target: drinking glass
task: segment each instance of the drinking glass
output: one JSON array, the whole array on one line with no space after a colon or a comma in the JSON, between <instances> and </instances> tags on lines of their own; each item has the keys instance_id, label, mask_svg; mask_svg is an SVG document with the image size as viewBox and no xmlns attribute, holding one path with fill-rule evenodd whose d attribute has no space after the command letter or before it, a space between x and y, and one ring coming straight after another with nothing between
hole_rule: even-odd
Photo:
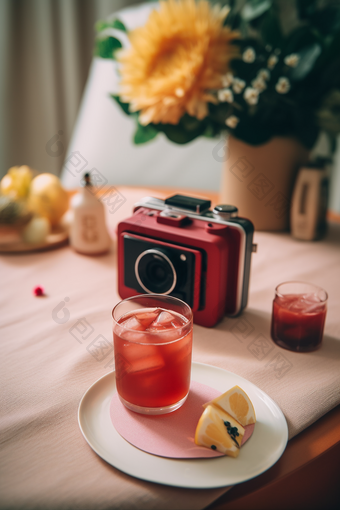
<instances>
[{"instance_id":1,"label":"drinking glass","mask_svg":"<svg viewBox=\"0 0 340 510\"><path fill-rule=\"evenodd\" d=\"M191 372L193 316L191 308L184 302L171 296L153 294L145 294L131 297L122 301L115 306L112 312L116 381L118 395L123 404L131 410L140 413L153 415L164 414L177 410L185 401L189 392Z\"/></svg>"},{"instance_id":2,"label":"drinking glass","mask_svg":"<svg viewBox=\"0 0 340 510\"><path fill-rule=\"evenodd\" d=\"M280 284L275 288L275 297L273 303L271 330L271 336L275 343L279 346L292 351L303 352L313 351L320 347L322 340L327 308L328 295L323 289L314 285L307 283L294 281Z\"/></svg>"}]
</instances>

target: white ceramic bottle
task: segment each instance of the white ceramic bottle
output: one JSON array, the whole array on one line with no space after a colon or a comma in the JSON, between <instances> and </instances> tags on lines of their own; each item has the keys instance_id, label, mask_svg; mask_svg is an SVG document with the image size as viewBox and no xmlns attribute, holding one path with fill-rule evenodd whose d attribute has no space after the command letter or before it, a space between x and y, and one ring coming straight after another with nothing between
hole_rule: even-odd
<instances>
[{"instance_id":1,"label":"white ceramic bottle","mask_svg":"<svg viewBox=\"0 0 340 510\"><path fill-rule=\"evenodd\" d=\"M71 199L71 205L73 214L70 229L70 243L73 249L80 253L90 255L96 255L103 254L109 251L111 243L111 239L107 230L105 218L105 213L104 206L100 200L96 197L94 189L91 184L90 176L87 172L84 177L85 183L84 187Z\"/></svg>"}]
</instances>

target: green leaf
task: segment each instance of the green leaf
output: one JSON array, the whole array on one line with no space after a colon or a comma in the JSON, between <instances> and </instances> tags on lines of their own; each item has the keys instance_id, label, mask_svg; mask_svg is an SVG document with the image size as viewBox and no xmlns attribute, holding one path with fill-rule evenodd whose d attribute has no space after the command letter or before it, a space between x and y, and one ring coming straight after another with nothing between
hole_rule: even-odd
<instances>
[{"instance_id":1,"label":"green leaf","mask_svg":"<svg viewBox=\"0 0 340 510\"><path fill-rule=\"evenodd\" d=\"M151 124L144 126L143 126L138 123L137 125L137 129L134 135L134 143L138 145L150 141L156 137L158 133L158 130Z\"/></svg>"},{"instance_id":2,"label":"green leaf","mask_svg":"<svg viewBox=\"0 0 340 510\"><path fill-rule=\"evenodd\" d=\"M274 48L281 48L283 39L283 37L278 17L272 9L264 18L260 28L262 38L265 45L270 45Z\"/></svg>"},{"instance_id":3,"label":"green leaf","mask_svg":"<svg viewBox=\"0 0 340 510\"><path fill-rule=\"evenodd\" d=\"M204 133L206 127L205 122L201 121L199 126L197 129L188 131L180 124L177 125L163 124L160 125L159 130L165 134L169 140L177 144L185 144L190 142Z\"/></svg>"},{"instance_id":4,"label":"green leaf","mask_svg":"<svg viewBox=\"0 0 340 510\"><path fill-rule=\"evenodd\" d=\"M111 26L112 28L126 32L127 32L127 29L123 23L123 22L118 19L116 19L112 22Z\"/></svg>"},{"instance_id":5,"label":"green leaf","mask_svg":"<svg viewBox=\"0 0 340 510\"><path fill-rule=\"evenodd\" d=\"M239 26L242 20L241 16L239 13L230 11L229 13L224 20L223 25L226 26L230 27L230 29L234 30L238 29Z\"/></svg>"},{"instance_id":6,"label":"green leaf","mask_svg":"<svg viewBox=\"0 0 340 510\"><path fill-rule=\"evenodd\" d=\"M318 1L316 0L297 0L296 5L299 14L299 18L302 20L310 18L312 15L316 13L318 9L317 8Z\"/></svg>"},{"instance_id":7,"label":"green leaf","mask_svg":"<svg viewBox=\"0 0 340 510\"><path fill-rule=\"evenodd\" d=\"M244 6L241 13L243 19L248 22L255 19L259 17L266 12L270 8L272 4L271 0L249 0Z\"/></svg>"},{"instance_id":8,"label":"green leaf","mask_svg":"<svg viewBox=\"0 0 340 510\"><path fill-rule=\"evenodd\" d=\"M246 119L243 123L241 119L238 125L233 131L233 135L237 138L249 144L254 146L261 145L269 141L275 134L269 130L258 126L251 125Z\"/></svg>"},{"instance_id":9,"label":"green leaf","mask_svg":"<svg viewBox=\"0 0 340 510\"><path fill-rule=\"evenodd\" d=\"M232 105L228 103L221 103L216 105L210 104L209 107L209 119L210 119L215 123L221 127L225 128L225 120L226 118L234 113L234 109ZM240 100L237 98L234 99L238 102Z\"/></svg>"},{"instance_id":10,"label":"green leaf","mask_svg":"<svg viewBox=\"0 0 340 510\"><path fill-rule=\"evenodd\" d=\"M181 119L181 121L180 122L184 129L188 131L193 131L199 129L202 121L201 121L195 117L193 117L187 114L185 114Z\"/></svg>"},{"instance_id":11,"label":"green leaf","mask_svg":"<svg viewBox=\"0 0 340 510\"><path fill-rule=\"evenodd\" d=\"M322 52L320 44L315 43L303 49L298 53L299 58L299 62L297 67L291 70L290 75L291 80L298 81L304 79L312 70L317 59Z\"/></svg>"},{"instance_id":12,"label":"green leaf","mask_svg":"<svg viewBox=\"0 0 340 510\"><path fill-rule=\"evenodd\" d=\"M95 23L95 29L97 33L101 32L102 31L106 28L107 28L107 22L102 20L100 20Z\"/></svg>"},{"instance_id":13,"label":"green leaf","mask_svg":"<svg viewBox=\"0 0 340 510\"><path fill-rule=\"evenodd\" d=\"M107 28L111 28L127 32L127 30L124 24L117 18L110 21L103 20L99 20L95 25L95 28L97 32L101 32Z\"/></svg>"},{"instance_id":14,"label":"green leaf","mask_svg":"<svg viewBox=\"0 0 340 510\"><path fill-rule=\"evenodd\" d=\"M105 38L97 38L95 41L94 55L102 58L109 59L115 59L114 53L119 49L122 48L122 44L119 40L115 38L110 36Z\"/></svg>"},{"instance_id":15,"label":"green leaf","mask_svg":"<svg viewBox=\"0 0 340 510\"><path fill-rule=\"evenodd\" d=\"M283 54L287 55L293 53L297 53L303 49L314 44L318 44L322 45L322 41L319 36L318 33L307 26L301 26L291 32L285 40L285 44L283 48Z\"/></svg>"},{"instance_id":16,"label":"green leaf","mask_svg":"<svg viewBox=\"0 0 340 510\"><path fill-rule=\"evenodd\" d=\"M207 125L205 130L203 134L204 137L209 138L216 138L216 137L220 132L221 131L220 126L219 126L215 123L213 121L209 121Z\"/></svg>"},{"instance_id":17,"label":"green leaf","mask_svg":"<svg viewBox=\"0 0 340 510\"><path fill-rule=\"evenodd\" d=\"M123 103L118 95L110 94L111 98L115 100L118 105L120 106L124 113L128 115L132 115L132 114L129 110L129 103Z\"/></svg>"},{"instance_id":18,"label":"green leaf","mask_svg":"<svg viewBox=\"0 0 340 510\"><path fill-rule=\"evenodd\" d=\"M324 52L322 56L321 63L328 62L332 60L337 58L339 56L340 38L340 30L336 31L338 32L335 32L330 43L328 47Z\"/></svg>"}]
</instances>

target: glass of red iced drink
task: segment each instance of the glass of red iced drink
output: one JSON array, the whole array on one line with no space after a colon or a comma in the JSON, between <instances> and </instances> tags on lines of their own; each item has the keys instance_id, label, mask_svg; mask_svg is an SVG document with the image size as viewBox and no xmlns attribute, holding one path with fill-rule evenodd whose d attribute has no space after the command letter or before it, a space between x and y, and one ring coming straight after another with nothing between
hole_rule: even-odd
<instances>
[{"instance_id":1,"label":"glass of red iced drink","mask_svg":"<svg viewBox=\"0 0 340 510\"><path fill-rule=\"evenodd\" d=\"M150 415L164 414L177 410L185 401L189 392L191 372L193 315L190 307L182 301L176 298L164 295L148 294L131 297L117 304L113 310L113 334L117 391L120 399L125 406L136 412Z\"/></svg>"},{"instance_id":2,"label":"glass of red iced drink","mask_svg":"<svg viewBox=\"0 0 340 510\"><path fill-rule=\"evenodd\" d=\"M281 347L294 351L301 352L306 352L315 350L321 345L327 308L327 293L321 288L308 283L298 282L287 282L279 285L275 290L275 297L273 303L273 307L271 329L271 336L275 343Z\"/></svg>"}]
</instances>

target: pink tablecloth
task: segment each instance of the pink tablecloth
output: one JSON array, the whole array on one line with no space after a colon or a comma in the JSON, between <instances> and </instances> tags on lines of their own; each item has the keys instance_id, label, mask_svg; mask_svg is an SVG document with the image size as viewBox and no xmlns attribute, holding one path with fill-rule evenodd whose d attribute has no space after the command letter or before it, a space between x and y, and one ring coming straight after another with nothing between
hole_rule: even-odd
<instances>
[{"instance_id":1,"label":"pink tablecloth","mask_svg":"<svg viewBox=\"0 0 340 510\"><path fill-rule=\"evenodd\" d=\"M107 509L203 509L227 489L195 490L171 488L135 479L106 464L92 451L83 438L77 425L77 410L80 399L87 388L112 368L111 333L111 308L118 302L115 242L111 254L96 258L78 255L68 247L44 253L2 256L0 260L1 281L1 338L0 507L34 509L86 508ZM253 255L249 307L238 319L225 319L212 330L195 325L193 359L232 371L250 380L266 392L279 404L287 419L291 438L340 403L340 225L331 224L327 238L321 242L309 243L295 241L286 234L257 233L258 253ZM297 354L276 347L269 338L269 326L274 288L278 283L295 279L312 282L325 288L330 295L323 347L315 353ZM148 190L134 191L122 188L121 192L127 199L124 205L108 218L113 232L117 222L131 213L133 203L143 196L153 194ZM37 298L32 295L32 288L39 284L45 286L47 297ZM98 336L108 347L99 355L94 345Z\"/></svg>"}]
</instances>

